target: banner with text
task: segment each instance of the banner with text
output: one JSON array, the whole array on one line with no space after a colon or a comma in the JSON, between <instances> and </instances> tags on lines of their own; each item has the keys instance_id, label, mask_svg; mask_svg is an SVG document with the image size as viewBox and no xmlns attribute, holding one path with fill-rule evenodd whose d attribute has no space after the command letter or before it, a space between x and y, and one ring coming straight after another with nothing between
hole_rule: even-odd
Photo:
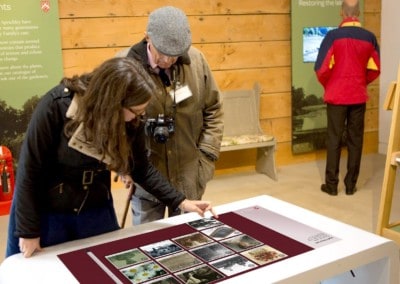
<instances>
[{"instance_id":1,"label":"banner with text","mask_svg":"<svg viewBox=\"0 0 400 284\"><path fill-rule=\"evenodd\" d=\"M314 71L314 64L317 56L321 41L329 30L336 28L342 20L340 13L342 0L292 0L292 22L292 118L292 150L293 154L309 152L320 149L325 148L326 130L327 123L326 114L326 106L323 102L323 87L319 84ZM362 1L360 1L360 9L363 11Z\"/></svg>"},{"instance_id":2,"label":"banner with text","mask_svg":"<svg viewBox=\"0 0 400 284\"><path fill-rule=\"evenodd\" d=\"M46 0L8 1L0 0L0 123L0 145L7 145L17 158L22 139L33 110L41 96L61 80L63 73L58 5L58 0Z\"/></svg>"}]
</instances>

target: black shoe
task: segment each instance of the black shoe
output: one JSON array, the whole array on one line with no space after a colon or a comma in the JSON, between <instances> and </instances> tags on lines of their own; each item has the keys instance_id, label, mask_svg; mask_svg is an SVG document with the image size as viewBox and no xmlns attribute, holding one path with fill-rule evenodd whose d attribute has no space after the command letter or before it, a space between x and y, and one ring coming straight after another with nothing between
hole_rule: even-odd
<instances>
[{"instance_id":1,"label":"black shoe","mask_svg":"<svg viewBox=\"0 0 400 284\"><path fill-rule=\"evenodd\" d=\"M329 189L326 184L322 184L321 187L321 191L322 191L330 195L334 196L338 195L338 193L337 189Z\"/></svg>"},{"instance_id":2,"label":"black shoe","mask_svg":"<svg viewBox=\"0 0 400 284\"><path fill-rule=\"evenodd\" d=\"M350 188L346 188L346 195L353 195L357 190L357 188L355 187L351 188L350 190Z\"/></svg>"}]
</instances>

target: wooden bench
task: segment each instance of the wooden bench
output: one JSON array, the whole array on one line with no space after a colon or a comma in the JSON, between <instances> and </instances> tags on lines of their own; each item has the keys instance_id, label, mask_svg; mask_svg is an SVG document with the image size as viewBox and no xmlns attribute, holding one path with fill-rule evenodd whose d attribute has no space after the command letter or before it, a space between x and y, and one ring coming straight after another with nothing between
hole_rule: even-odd
<instances>
[{"instance_id":1,"label":"wooden bench","mask_svg":"<svg viewBox=\"0 0 400 284\"><path fill-rule=\"evenodd\" d=\"M258 83L255 83L254 88L249 90L231 90L222 92L224 116L224 130L223 139L221 145L221 152L255 148L257 148L256 171L265 174L274 180L277 180L277 175L275 161L276 140L273 136L265 134L261 128L259 120L260 98L260 87Z\"/></svg>"}]
</instances>

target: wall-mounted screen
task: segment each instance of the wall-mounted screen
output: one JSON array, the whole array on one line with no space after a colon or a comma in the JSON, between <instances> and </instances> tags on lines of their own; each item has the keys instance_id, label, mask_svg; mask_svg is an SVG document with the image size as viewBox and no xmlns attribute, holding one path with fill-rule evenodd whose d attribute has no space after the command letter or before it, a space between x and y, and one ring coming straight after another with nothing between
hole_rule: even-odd
<instances>
[{"instance_id":1,"label":"wall-mounted screen","mask_svg":"<svg viewBox=\"0 0 400 284\"><path fill-rule=\"evenodd\" d=\"M327 32L331 30L336 28L337 27L321 26L318 26L314 27L304 27L303 30L303 62L315 62L317 57L320 45L324 37L326 36Z\"/></svg>"}]
</instances>

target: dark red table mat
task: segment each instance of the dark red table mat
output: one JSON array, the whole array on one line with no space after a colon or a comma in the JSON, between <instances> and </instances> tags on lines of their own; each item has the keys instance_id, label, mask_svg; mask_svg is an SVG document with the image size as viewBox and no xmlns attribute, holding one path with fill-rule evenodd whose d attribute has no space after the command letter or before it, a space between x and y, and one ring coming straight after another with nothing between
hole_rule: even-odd
<instances>
[{"instance_id":1,"label":"dark red table mat","mask_svg":"<svg viewBox=\"0 0 400 284\"><path fill-rule=\"evenodd\" d=\"M126 238L97 245L81 249L58 255L61 260L80 283L116 283L106 273L103 269L90 258L86 252L90 251L123 283L131 283L124 275L105 258L106 256L131 249L158 242L171 239L192 233L198 231L185 223ZM283 261L288 258L307 252L314 249L306 245L268 228L258 224L233 212L219 215L219 221L272 247L284 253L288 257L257 267L256 269L272 264L278 261ZM211 283L219 282L227 279L251 271L248 271L231 276L226 276L222 279Z\"/></svg>"}]
</instances>

